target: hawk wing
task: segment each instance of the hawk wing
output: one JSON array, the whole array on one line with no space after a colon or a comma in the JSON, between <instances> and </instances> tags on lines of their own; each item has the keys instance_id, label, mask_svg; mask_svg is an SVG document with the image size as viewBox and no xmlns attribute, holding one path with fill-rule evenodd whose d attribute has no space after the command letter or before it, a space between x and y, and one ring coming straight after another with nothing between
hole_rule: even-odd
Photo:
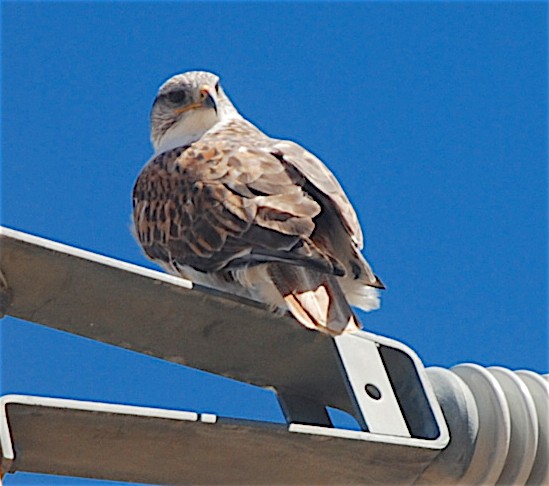
<instances>
[{"instance_id":1,"label":"hawk wing","mask_svg":"<svg viewBox=\"0 0 549 486\"><path fill-rule=\"evenodd\" d=\"M251 147L244 150L233 143L220 141L215 144L200 141L189 147L182 147L161 154L150 161L140 175L135 185L133 194L135 230L138 238L149 258L166 263L176 263L181 266L187 265L204 272L212 272L269 262L284 262L316 268L320 271L342 275L344 271L337 259L316 246L311 239L315 226L313 219L321 212L321 206L307 194L300 183L301 176L289 173L277 158L262 150Z\"/></svg>"},{"instance_id":2,"label":"hawk wing","mask_svg":"<svg viewBox=\"0 0 549 486\"><path fill-rule=\"evenodd\" d=\"M363 247L363 234L355 211L339 183L333 174L319 159L299 145L290 141L279 141L274 145L275 153L291 164L314 186L332 202L334 208L343 220L346 229L355 245L361 250Z\"/></svg>"},{"instance_id":3,"label":"hawk wing","mask_svg":"<svg viewBox=\"0 0 549 486\"><path fill-rule=\"evenodd\" d=\"M355 211L339 183L333 174L319 159L299 145L290 141L276 141L271 152L298 172L306 182L304 188L322 207L322 213L315 221L315 234L313 238L317 244L325 249L329 253L336 256L348 273L364 285L381 289L385 288L380 279L376 276L367 262L360 252L363 247L363 234Z\"/></svg>"},{"instance_id":4,"label":"hawk wing","mask_svg":"<svg viewBox=\"0 0 549 486\"><path fill-rule=\"evenodd\" d=\"M362 243L362 234L354 211L334 176L319 160L292 142L271 140L256 130L250 138L248 133L207 136L187 147L180 147L158 155L147 164L136 181L133 193L133 212L136 235L148 256L170 268L179 269L191 267L202 272L230 275L262 265L267 271L259 277L251 272L244 280L267 279L279 295L278 299L265 295L266 303L277 305L281 297L291 312L302 325L335 334L360 327L335 277L367 274L367 285L376 286L376 279L358 250Z\"/></svg>"}]
</instances>

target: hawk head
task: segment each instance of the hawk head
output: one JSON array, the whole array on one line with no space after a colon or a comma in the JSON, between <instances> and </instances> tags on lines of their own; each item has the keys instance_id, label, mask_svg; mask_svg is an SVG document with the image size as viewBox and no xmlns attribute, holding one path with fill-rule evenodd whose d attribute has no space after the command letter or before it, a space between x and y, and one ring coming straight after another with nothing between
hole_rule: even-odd
<instances>
[{"instance_id":1,"label":"hawk head","mask_svg":"<svg viewBox=\"0 0 549 486\"><path fill-rule=\"evenodd\" d=\"M151 140L157 154L173 148L186 145L198 140L207 131L220 121L237 114L236 110L219 85L219 77L212 73L200 71L191 71L172 77L161 86L154 101L151 113Z\"/></svg>"}]
</instances>

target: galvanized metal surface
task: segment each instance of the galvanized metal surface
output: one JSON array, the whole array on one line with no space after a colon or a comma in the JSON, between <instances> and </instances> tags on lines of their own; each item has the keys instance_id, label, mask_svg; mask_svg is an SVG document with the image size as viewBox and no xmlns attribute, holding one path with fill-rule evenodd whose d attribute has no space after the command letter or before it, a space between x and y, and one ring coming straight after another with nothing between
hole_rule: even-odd
<instances>
[{"instance_id":1,"label":"galvanized metal surface","mask_svg":"<svg viewBox=\"0 0 549 486\"><path fill-rule=\"evenodd\" d=\"M192 413L179 417L171 411L149 409L142 414L139 407L118 406L87 402L82 405L75 401L37 397L5 396L2 401L6 419L0 426L5 429L8 423L15 446L15 458L11 466L12 470L156 484L379 484L411 485L438 452L428 449L326 436L322 437L307 433L290 433L284 425L230 420L218 417L213 424L211 416L193 418Z\"/></svg>"},{"instance_id":2,"label":"galvanized metal surface","mask_svg":"<svg viewBox=\"0 0 549 486\"><path fill-rule=\"evenodd\" d=\"M323 406L331 406L350 412L369 432L411 439L410 445L441 449L449 440L443 417L420 360L414 352L402 344L384 337L362 332L333 339L317 332L304 330L291 319L277 316L255 303L196 286L192 282L2 227L0 234L0 266L12 298L5 311L10 315L90 338L257 385L274 387L281 396L306 398ZM368 397L363 385L370 382L383 392L379 400ZM314 423L313 415L306 417L302 406L299 412L288 410L287 416L300 414L306 423ZM291 407L295 400L285 400L286 408ZM399 382L405 383L405 387L394 387Z\"/></svg>"},{"instance_id":3,"label":"galvanized metal surface","mask_svg":"<svg viewBox=\"0 0 549 486\"><path fill-rule=\"evenodd\" d=\"M280 484L504 484L548 484L549 378L527 371L515 372L469 364L448 369L428 369L430 380L422 373L428 400L435 401L435 424L442 427L436 440L428 415L407 415L406 426L409 431L419 430L428 440L296 424L287 427L220 419L211 415L188 415L184 412L150 410L146 413L118 405L51 402L51 398L39 398L40 403L4 396L0 432L5 469L20 470L160 484L197 483ZM261 386L274 386L291 406L286 416L307 414L308 404L325 404L355 413L355 405L350 398L345 385L357 390L364 388L361 375L347 384L340 377L341 356L334 352L334 341L318 333L302 331L292 319L274 316L258 304L193 286L191 282L3 228L0 232L0 312L55 328ZM392 382L391 387L414 402L422 396L407 393L407 383ZM449 425L451 441L447 446L448 434L438 401ZM327 422L319 409L320 422Z\"/></svg>"},{"instance_id":4,"label":"galvanized metal surface","mask_svg":"<svg viewBox=\"0 0 549 486\"><path fill-rule=\"evenodd\" d=\"M5 309L9 315L75 334L260 386L271 386L313 398L334 407L353 412L332 348L332 340L318 332L304 331L291 318L275 316L261 305L194 285L189 281L5 228L0 228L0 268L7 282L10 299Z\"/></svg>"}]
</instances>

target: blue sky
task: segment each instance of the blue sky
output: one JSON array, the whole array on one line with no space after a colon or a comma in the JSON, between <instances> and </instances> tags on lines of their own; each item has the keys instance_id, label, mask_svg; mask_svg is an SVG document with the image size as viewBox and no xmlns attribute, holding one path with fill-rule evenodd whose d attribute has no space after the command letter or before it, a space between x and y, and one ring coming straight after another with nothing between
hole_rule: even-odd
<instances>
[{"instance_id":1,"label":"blue sky","mask_svg":"<svg viewBox=\"0 0 549 486\"><path fill-rule=\"evenodd\" d=\"M548 372L547 295L547 88L546 6L543 2L421 3L406 2L344 3L93 3L3 2L2 9L2 224L151 268L130 234L131 189L136 176L150 155L148 114L158 86L171 75L191 69L208 69L220 74L224 87L242 113L272 136L294 139L314 152L332 168L353 201L366 233L366 254L387 286L380 312L359 315L368 330L401 340L416 350L426 365L452 366L463 361ZM2 393L25 393L213 412L222 415L280 421L282 416L272 393L14 319L2 319ZM96 484L91 480L77 480L18 473L5 478L6 484Z\"/></svg>"}]
</instances>

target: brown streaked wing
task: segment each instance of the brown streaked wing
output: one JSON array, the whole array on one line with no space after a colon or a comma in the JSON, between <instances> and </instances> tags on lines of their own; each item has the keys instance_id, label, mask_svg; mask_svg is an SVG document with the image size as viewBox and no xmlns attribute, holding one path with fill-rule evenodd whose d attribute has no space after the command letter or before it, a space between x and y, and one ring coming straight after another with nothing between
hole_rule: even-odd
<instances>
[{"instance_id":1,"label":"brown streaked wing","mask_svg":"<svg viewBox=\"0 0 549 486\"><path fill-rule=\"evenodd\" d=\"M326 272L342 272L335 260L314 247L309 238L315 228L313 220L320 212L320 207L296 182L278 159L265 151L250 146L243 150L238 140L218 139L197 142L187 149L176 149L160 155L150 161L139 176L134 189L134 219L137 236L145 251L151 258L190 266L203 271L216 271L268 261L282 261L305 266L309 265Z\"/></svg>"},{"instance_id":2,"label":"brown streaked wing","mask_svg":"<svg viewBox=\"0 0 549 486\"><path fill-rule=\"evenodd\" d=\"M272 152L276 157L281 158L293 166L320 191L326 195L334 204L335 209L340 215L345 223L345 227L355 244L359 249L363 249L363 234L355 211L338 181L329 169L325 166L323 162L302 147L295 143L290 141L276 141L272 147Z\"/></svg>"}]
</instances>

